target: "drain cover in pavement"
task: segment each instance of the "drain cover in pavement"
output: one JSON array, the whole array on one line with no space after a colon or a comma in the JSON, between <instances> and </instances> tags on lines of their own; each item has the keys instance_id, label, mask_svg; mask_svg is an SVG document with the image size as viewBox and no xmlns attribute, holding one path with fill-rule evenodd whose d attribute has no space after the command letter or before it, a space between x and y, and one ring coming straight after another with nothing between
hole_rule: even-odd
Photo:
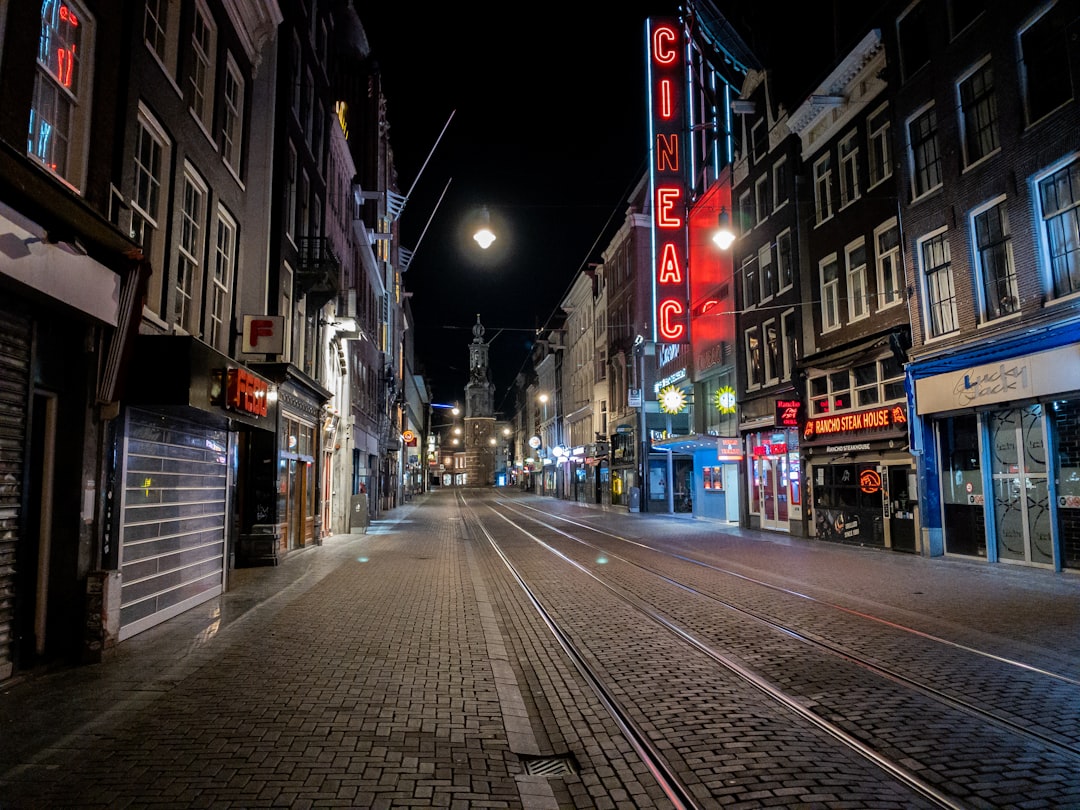
<instances>
[{"instance_id":1,"label":"drain cover in pavement","mask_svg":"<svg viewBox=\"0 0 1080 810\"><path fill-rule=\"evenodd\" d=\"M553 777L577 772L578 768L572 754L539 756L521 756L527 774Z\"/></svg>"}]
</instances>

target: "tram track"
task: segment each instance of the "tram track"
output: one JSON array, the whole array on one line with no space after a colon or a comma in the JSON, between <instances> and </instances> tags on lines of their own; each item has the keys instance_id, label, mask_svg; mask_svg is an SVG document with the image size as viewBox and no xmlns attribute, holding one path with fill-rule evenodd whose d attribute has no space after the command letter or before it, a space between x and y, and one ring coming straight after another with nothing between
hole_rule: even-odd
<instances>
[{"instance_id":1,"label":"tram track","mask_svg":"<svg viewBox=\"0 0 1080 810\"><path fill-rule=\"evenodd\" d=\"M820 649L945 704L1061 752L1080 759L1080 745L1073 741L1063 741L1058 736L1034 729L1029 720L1021 721L1006 717L939 689L933 688L898 670L884 666L839 644L780 622L759 612L678 581L659 570L621 556L623 562L664 580L685 591L707 599L776 632ZM804 594L680 555L674 555L559 516L554 516L585 529L639 545L657 554L673 557L774 590L815 602L820 605L870 621L886 624L895 631L905 633L1053 680L1080 687L1080 681L1060 673L1053 672L922 632L869 614L822 601ZM568 538L616 557L610 550L565 533ZM559 529L538 518L528 517L554 531L562 533Z\"/></svg>"},{"instance_id":2,"label":"tram track","mask_svg":"<svg viewBox=\"0 0 1080 810\"><path fill-rule=\"evenodd\" d=\"M666 593L660 600L642 593L641 576L652 578L651 588L666 588L723 609L745 624L753 623L787 642L795 642L833 660L832 666L853 667L945 708L937 710L963 713L968 719L963 725L974 741L987 736L984 726L996 728L998 734L1024 738L1028 747L1039 747L1041 758L1072 760L1074 769L1080 762L1080 749L1069 740L1028 728L1023 721L1000 715L919 682L908 673L893 670L834 641L806 631L681 580L667 572L614 551L611 547L617 540L672 560L707 568L712 575L723 574L853 615L858 613L770 583L663 550L543 510L543 518L521 511L541 512L532 508L497 500L482 517L467 504L476 524L532 601L540 615L627 734L638 738L633 744L646 762L654 761L662 747L645 735L605 684L604 676L588 663L591 653L578 648L570 631L560 625L552 610L528 583L529 577L501 545L498 529L489 530L485 519L496 514L503 524L592 581L653 623L786 711L796 715L919 796L932 807L962 807L971 798L933 762L920 760L918 754L903 751L908 742L902 734L888 744L868 733L817 696L793 690L772 672L751 664L757 652L721 650L716 637L710 637L715 621L673 616L658 604L673 597ZM559 543L568 543L600 553L607 559L603 567L577 559ZM966 654L985 654L1003 664L1023 669L1026 665L954 644ZM1073 684L1068 677L1027 667L1028 675L1064 680L1065 687ZM648 765L663 785L672 773L652 764ZM634 573L613 575L611 564L618 562ZM576 527L580 537L553 524L552 519ZM950 644L947 640L921 634L922 641ZM768 652L761 657L789 658L793 654ZM898 705L913 702L910 696L892 697ZM888 622L891 632L914 631ZM598 535L605 537L601 543L586 539ZM541 530L555 536L541 537Z\"/></svg>"}]
</instances>

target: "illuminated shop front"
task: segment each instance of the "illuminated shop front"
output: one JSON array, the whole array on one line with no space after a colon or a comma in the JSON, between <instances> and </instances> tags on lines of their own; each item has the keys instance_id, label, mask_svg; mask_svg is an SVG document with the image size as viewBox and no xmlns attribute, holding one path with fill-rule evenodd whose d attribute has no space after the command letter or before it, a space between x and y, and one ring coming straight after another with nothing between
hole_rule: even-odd
<instances>
[{"instance_id":1,"label":"illuminated shop front","mask_svg":"<svg viewBox=\"0 0 1080 810\"><path fill-rule=\"evenodd\" d=\"M793 525L800 526L803 515L803 486L799 453L799 428L777 427L748 433L746 437L746 460L749 512L758 518L758 528L776 531L790 531Z\"/></svg>"},{"instance_id":2,"label":"illuminated shop front","mask_svg":"<svg viewBox=\"0 0 1080 810\"><path fill-rule=\"evenodd\" d=\"M802 431L801 443L810 503L810 535L824 540L880 547L909 552L919 552L916 473L908 448L908 416L906 403L896 402L872 408L809 416ZM833 405L850 401L840 388L828 395ZM839 385L842 372L831 374ZM822 400L819 396L816 409L821 414Z\"/></svg>"},{"instance_id":3,"label":"illuminated shop front","mask_svg":"<svg viewBox=\"0 0 1080 810\"><path fill-rule=\"evenodd\" d=\"M1052 346L1067 336L1061 333L1043 343L1052 347L1039 352L1008 355L1032 340L1016 341L998 348L997 357L988 363L986 350L919 367L915 383L918 418L915 429L925 458L928 520L933 521L929 532L937 552L1058 569L1080 569L1080 347L1075 342Z\"/></svg>"}]
</instances>

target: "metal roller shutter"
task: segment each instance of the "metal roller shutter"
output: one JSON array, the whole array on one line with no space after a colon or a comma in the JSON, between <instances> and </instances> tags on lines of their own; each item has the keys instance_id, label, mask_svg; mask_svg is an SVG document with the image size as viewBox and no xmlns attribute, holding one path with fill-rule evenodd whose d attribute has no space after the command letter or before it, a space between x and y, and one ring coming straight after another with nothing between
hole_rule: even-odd
<instances>
[{"instance_id":1,"label":"metal roller shutter","mask_svg":"<svg viewBox=\"0 0 1080 810\"><path fill-rule=\"evenodd\" d=\"M223 588L229 476L227 432L173 417L133 410L128 415L125 444L120 549L121 593L120 639L127 638L220 594Z\"/></svg>"}]
</instances>

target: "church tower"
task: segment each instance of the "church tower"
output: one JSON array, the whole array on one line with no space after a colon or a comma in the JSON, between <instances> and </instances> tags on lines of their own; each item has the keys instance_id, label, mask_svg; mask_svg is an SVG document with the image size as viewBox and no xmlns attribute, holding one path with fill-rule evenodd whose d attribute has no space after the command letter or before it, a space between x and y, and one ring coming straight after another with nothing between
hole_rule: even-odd
<instances>
[{"instance_id":1,"label":"church tower","mask_svg":"<svg viewBox=\"0 0 1080 810\"><path fill-rule=\"evenodd\" d=\"M489 364L489 344L483 341L485 331L478 313L476 323L472 328L473 340L469 347L470 373L466 391L465 425L466 487L494 486L496 440L494 408L494 389Z\"/></svg>"}]
</instances>

